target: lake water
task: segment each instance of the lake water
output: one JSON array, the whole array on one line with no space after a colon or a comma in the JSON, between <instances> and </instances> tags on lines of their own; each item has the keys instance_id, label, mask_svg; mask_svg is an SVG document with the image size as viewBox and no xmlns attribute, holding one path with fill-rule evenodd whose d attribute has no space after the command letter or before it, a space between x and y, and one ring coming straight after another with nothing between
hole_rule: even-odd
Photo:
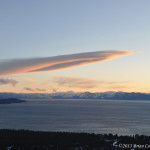
<instances>
[{"instance_id":1,"label":"lake water","mask_svg":"<svg viewBox=\"0 0 150 150\"><path fill-rule=\"evenodd\" d=\"M59 131L80 132L109 133L127 135L135 134L139 134L150 135L150 101L134 101L136 100L128 101L130 100L125 101L121 100L122 101L116 100L29 100L25 103L0 105L0 129L27 129L31 130L52 131Z\"/></svg>"}]
</instances>

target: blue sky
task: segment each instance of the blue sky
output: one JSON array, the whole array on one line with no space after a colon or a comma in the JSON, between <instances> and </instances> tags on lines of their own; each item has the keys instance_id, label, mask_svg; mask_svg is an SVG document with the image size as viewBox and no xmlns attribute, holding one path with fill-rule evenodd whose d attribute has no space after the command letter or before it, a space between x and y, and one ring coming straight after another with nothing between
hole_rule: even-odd
<instances>
[{"instance_id":1,"label":"blue sky","mask_svg":"<svg viewBox=\"0 0 150 150\"><path fill-rule=\"evenodd\" d=\"M42 1L40 0L23 1L15 0L11 1L5 0L7 1L1 1L0 7L1 21L0 29L1 34L0 38L2 42L0 48L2 51L2 58L22 57L43 56L47 55L51 56L62 54L100 50L118 49L149 50L148 40L150 28L150 23L149 16L150 12L149 8L150 2L149 0L140 1L142 0L128 0L124 1L116 0L93 0L95 1L87 0L79 0L75 1L71 0L66 1L56 0L57 1L51 0Z\"/></svg>"},{"instance_id":2,"label":"blue sky","mask_svg":"<svg viewBox=\"0 0 150 150\"><path fill-rule=\"evenodd\" d=\"M148 75L150 75L149 71L148 71L150 51L149 39L150 31L150 21L149 17L150 11L149 7L150 5L150 0L127 0L123 1L119 0L75 0L77 1L69 0L25 0L27 1L12 0L14 1L6 0L4 1L0 1L0 16L1 20L0 27L0 42L1 40L0 49L1 53L0 58L1 60L6 59L23 58L46 57L79 53L86 52L92 52L104 50L114 50L118 49L122 50L141 51L140 53L124 57L100 64L91 65L83 67L53 72L45 74L46 77L51 75L55 76L59 72L66 77L69 73L76 78L76 76L86 78L99 78L100 75L102 80L118 80L117 74L126 74L126 77L121 80L128 80L132 81L136 78L137 83L132 86L145 86L141 83L149 83ZM109 72L107 77L106 75L91 73L95 71L104 72ZM83 71L82 75L77 74L79 71ZM28 78L35 76L30 74ZM40 78L43 74L37 74ZM147 92L150 90L146 85ZM5 88L9 89L6 84ZM89 72L88 70L94 70Z\"/></svg>"}]
</instances>

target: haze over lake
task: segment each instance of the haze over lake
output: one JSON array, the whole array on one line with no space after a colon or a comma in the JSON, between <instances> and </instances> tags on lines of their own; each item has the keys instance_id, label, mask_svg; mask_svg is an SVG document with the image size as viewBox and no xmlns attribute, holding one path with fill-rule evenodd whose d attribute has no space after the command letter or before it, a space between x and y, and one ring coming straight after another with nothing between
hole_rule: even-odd
<instances>
[{"instance_id":1,"label":"haze over lake","mask_svg":"<svg viewBox=\"0 0 150 150\"><path fill-rule=\"evenodd\" d=\"M25 103L14 104L4 105L0 105L0 129L27 129L31 130L52 131L58 131L77 132L81 132L108 133L128 135L135 134L141 134L150 135L150 125L149 127L150 121L150 101L122 100L29 100Z\"/></svg>"}]
</instances>

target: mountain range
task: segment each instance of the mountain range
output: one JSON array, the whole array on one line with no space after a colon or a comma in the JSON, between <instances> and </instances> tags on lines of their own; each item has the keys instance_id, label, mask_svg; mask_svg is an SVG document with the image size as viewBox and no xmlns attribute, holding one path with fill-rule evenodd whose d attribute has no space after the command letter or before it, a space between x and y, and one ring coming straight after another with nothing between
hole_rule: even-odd
<instances>
[{"instance_id":1,"label":"mountain range","mask_svg":"<svg viewBox=\"0 0 150 150\"><path fill-rule=\"evenodd\" d=\"M106 92L99 92L95 93L87 92L79 92L67 91L69 92L65 92L47 93L0 93L0 99L9 98L29 99L101 99L124 100L150 100L150 93L146 93L128 92L112 92L114 91Z\"/></svg>"}]
</instances>

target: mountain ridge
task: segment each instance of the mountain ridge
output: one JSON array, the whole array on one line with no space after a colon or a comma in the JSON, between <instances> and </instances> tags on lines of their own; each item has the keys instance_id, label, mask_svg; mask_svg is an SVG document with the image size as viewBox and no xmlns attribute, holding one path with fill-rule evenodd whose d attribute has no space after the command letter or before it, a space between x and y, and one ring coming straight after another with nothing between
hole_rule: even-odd
<instances>
[{"instance_id":1,"label":"mountain ridge","mask_svg":"<svg viewBox=\"0 0 150 150\"><path fill-rule=\"evenodd\" d=\"M87 92L76 92L68 91L70 92L66 92L48 93L0 93L0 99L12 98L12 97L20 99L102 99L119 100L150 100L150 94L148 93L130 92L99 92L95 93Z\"/></svg>"}]
</instances>

